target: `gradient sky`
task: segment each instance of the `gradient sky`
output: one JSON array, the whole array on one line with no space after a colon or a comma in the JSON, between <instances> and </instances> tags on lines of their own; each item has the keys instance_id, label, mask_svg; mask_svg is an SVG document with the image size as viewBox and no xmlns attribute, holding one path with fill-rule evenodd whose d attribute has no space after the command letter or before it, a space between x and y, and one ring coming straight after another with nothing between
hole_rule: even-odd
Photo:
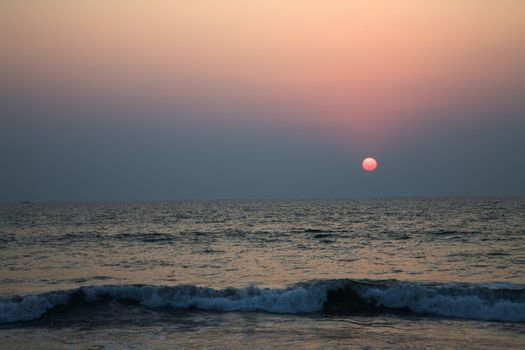
<instances>
[{"instance_id":1,"label":"gradient sky","mask_svg":"<svg viewBox=\"0 0 525 350\"><path fill-rule=\"evenodd\" d=\"M386 196L525 195L525 0L342 1L284 0L89 0L0 0L0 201L64 201L253 198L294 198ZM360 167L361 160L370 154L380 162L377 171L366 174Z\"/></svg>"}]
</instances>

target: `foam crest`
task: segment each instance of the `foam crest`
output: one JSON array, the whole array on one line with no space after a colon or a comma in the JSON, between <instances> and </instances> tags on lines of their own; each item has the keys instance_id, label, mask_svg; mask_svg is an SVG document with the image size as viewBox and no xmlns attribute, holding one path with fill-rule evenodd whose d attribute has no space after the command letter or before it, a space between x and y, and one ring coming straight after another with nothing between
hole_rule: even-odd
<instances>
[{"instance_id":1,"label":"foam crest","mask_svg":"<svg viewBox=\"0 0 525 350\"><path fill-rule=\"evenodd\" d=\"M438 286L401 283L384 288L373 287L362 290L358 294L368 303L393 309L407 309L417 314L425 314L483 320L490 320L520 322L525 322L525 301L523 295L523 289L512 288L503 290L489 286L472 286L468 285L458 286Z\"/></svg>"},{"instance_id":2,"label":"foam crest","mask_svg":"<svg viewBox=\"0 0 525 350\"><path fill-rule=\"evenodd\" d=\"M391 281L347 280L323 280L297 284L286 288L260 288L252 285L242 288L216 289L191 285L167 286L139 285L124 285L116 286L100 285L34 295L0 298L0 323L8 323L33 320L41 317L57 306L75 310L79 304L113 301L153 308L191 309L212 311L261 312L289 314L326 312L359 315L394 313L404 314L435 315L447 317L515 322L525 322L525 286L506 284L483 285L479 284L428 284Z\"/></svg>"},{"instance_id":3,"label":"foam crest","mask_svg":"<svg viewBox=\"0 0 525 350\"><path fill-rule=\"evenodd\" d=\"M191 309L225 311L260 311L274 313L308 313L321 311L326 297L326 289L321 286L311 286L305 287L299 286L282 289L269 289L252 286L237 289L233 288L218 290L190 285L183 285L174 287L134 286L117 287L113 286L101 286L85 288L86 297L87 301L95 301L109 295L112 299L123 300L131 300L148 307L171 307L179 309Z\"/></svg>"}]
</instances>

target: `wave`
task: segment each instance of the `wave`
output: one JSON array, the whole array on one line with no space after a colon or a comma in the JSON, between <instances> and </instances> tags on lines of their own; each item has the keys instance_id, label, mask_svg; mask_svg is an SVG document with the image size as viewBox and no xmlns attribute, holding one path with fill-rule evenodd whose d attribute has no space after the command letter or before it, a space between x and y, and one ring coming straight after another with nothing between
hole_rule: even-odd
<instances>
[{"instance_id":1,"label":"wave","mask_svg":"<svg viewBox=\"0 0 525 350\"><path fill-rule=\"evenodd\" d=\"M99 285L33 295L0 298L0 323L10 323L37 319L57 308L73 309L80 304L88 304L109 301L155 308L189 309L215 311L261 312L289 314L329 313L355 315L394 314L434 315L457 318L514 322L525 322L525 286L507 283L479 284L453 283L444 284L403 282L394 280L322 280L300 283L282 289L260 288L253 285L241 288L216 289L191 285L165 286L143 285Z\"/></svg>"}]
</instances>

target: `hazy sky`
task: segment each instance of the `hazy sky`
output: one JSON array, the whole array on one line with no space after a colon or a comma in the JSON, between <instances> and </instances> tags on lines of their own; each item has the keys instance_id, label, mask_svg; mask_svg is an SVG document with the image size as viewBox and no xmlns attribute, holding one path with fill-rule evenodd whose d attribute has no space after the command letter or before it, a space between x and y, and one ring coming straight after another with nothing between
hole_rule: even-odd
<instances>
[{"instance_id":1,"label":"hazy sky","mask_svg":"<svg viewBox=\"0 0 525 350\"><path fill-rule=\"evenodd\" d=\"M418 1L208 0L0 0L0 201L49 201L328 197L383 196L525 195L525 0L438 0ZM359 168L361 160L370 154L380 162L376 172L366 173Z\"/></svg>"}]
</instances>

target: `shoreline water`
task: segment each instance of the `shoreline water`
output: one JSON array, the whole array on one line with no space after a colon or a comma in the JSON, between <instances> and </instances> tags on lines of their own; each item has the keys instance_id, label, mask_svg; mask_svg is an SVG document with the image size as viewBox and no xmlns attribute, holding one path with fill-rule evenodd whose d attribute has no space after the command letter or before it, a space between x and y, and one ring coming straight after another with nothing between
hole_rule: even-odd
<instances>
[{"instance_id":1,"label":"shoreline water","mask_svg":"<svg viewBox=\"0 0 525 350\"><path fill-rule=\"evenodd\" d=\"M31 348L35 343L44 348L115 348L370 348L517 349L525 346L525 277L522 270L525 265L525 199L446 199L424 200L401 199L393 200L109 203L3 206L0 217L0 348Z\"/></svg>"},{"instance_id":2,"label":"shoreline water","mask_svg":"<svg viewBox=\"0 0 525 350\"><path fill-rule=\"evenodd\" d=\"M458 283L450 284L411 283L389 280L348 280L306 281L283 289L259 288L253 285L241 288L216 289L191 285L167 286L139 285L126 285L116 286L108 285L88 286L66 291L55 291L36 295L16 296L0 298L0 322L5 324L36 320L59 308L63 310L75 309L97 304L115 302L152 308L171 308L175 310L194 310L228 312L262 312L280 314L304 314L371 315L392 314L402 316L436 316L463 319L525 323L525 286L507 283L473 284Z\"/></svg>"}]
</instances>

